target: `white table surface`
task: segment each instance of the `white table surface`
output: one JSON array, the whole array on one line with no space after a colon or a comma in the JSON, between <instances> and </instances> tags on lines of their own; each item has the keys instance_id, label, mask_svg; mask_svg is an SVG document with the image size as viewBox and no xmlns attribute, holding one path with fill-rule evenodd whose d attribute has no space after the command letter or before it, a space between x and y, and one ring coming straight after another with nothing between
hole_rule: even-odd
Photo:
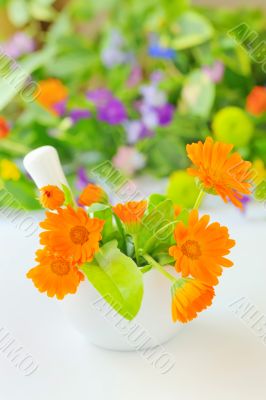
<instances>
[{"instance_id":1,"label":"white table surface","mask_svg":"<svg viewBox=\"0 0 266 400\"><path fill-rule=\"evenodd\" d=\"M176 365L169 373L162 375L137 353L123 353L108 351L97 348L90 344L72 328L57 301L40 294L25 277L27 270L33 266L34 251L37 246L37 238L27 238L8 221L1 216L0 231L1 276L0 283L0 328L5 327L12 335L30 353L39 365L38 370L30 376L24 376L0 351L0 400L81 400L85 399L98 400L142 400L146 399L185 400L266 400L266 346L247 325L235 315L229 305L243 296L251 301L259 311L266 315L266 264L265 259L266 239L266 210L253 210L257 216L253 220L242 217L238 211L230 207L211 211L214 218L230 226L231 235L237 240L237 245L232 254L235 264L234 268L226 270L221 281L213 307L183 329L175 339L165 345L166 350L176 358Z\"/></svg>"}]
</instances>

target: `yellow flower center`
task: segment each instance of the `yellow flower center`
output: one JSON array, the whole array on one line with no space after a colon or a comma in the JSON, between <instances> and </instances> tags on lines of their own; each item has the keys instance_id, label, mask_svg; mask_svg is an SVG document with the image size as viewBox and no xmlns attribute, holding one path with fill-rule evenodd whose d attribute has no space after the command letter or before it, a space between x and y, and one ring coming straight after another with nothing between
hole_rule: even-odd
<instances>
[{"instance_id":1,"label":"yellow flower center","mask_svg":"<svg viewBox=\"0 0 266 400\"><path fill-rule=\"evenodd\" d=\"M89 233L85 226L76 226L74 227L72 227L70 231L70 237L73 243L76 244L80 244L82 245L88 241L89 237Z\"/></svg>"},{"instance_id":2,"label":"yellow flower center","mask_svg":"<svg viewBox=\"0 0 266 400\"><path fill-rule=\"evenodd\" d=\"M70 268L69 262L61 258L58 258L58 259L52 262L51 264L51 268L54 273L61 276L69 274Z\"/></svg>"},{"instance_id":3,"label":"yellow flower center","mask_svg":"<svg viewBox=\"0 0 266 400\"><path fill-rule=\"evenodd\" d=\"M181 247L181 249L184 255L192 259L197 259L202 255L200 247L197 241L191 240L187 240Z\"/></svg>"}]
</instances>

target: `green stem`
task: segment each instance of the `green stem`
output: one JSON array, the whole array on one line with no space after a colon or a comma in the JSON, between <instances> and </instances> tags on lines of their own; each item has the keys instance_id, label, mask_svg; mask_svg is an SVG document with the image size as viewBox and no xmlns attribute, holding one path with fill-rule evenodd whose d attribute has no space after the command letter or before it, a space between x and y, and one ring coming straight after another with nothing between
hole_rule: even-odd
<instances>
[{"instance_id":1,"label":"green stem","mask_svg":"<svg viewBox=\"0 0 266 400\"><path fill-rule=\"evenodd\" d=\"M146 254L143 256L146 260L152 267L156 269L168 279L172 281L172 282L176 282L176 278L170 274L158 263L150 256L150 255Z\"/></svg>"},{"instance_id":2,"label":"green stem","mask_svg":"<svg viewBox=\"0 0 266 400\"><path fill-rule=\"evenodd\" d=\"M133 234L132 236L133 238L135 250L136 261L137 261L138 266L140 266L140 257L139 253L138 240L137 234Z\"/></svg>"},{"instance_id":3,"label":"green stem","mask_svg":"<svg viewBox=\"0 0 266 400\"><path fill-rule=\"evenodd\" d=\"M0 148L10 152L19 154L20 155L24 155L30 151L30 148L20 143L14 142L8 139L4 139L1 143Z\"/></svg>"},{"instance_id":4,"label":"green stem","mask_svg":"<svg viewBox=\"0 0 266 400\"><path fill-rule=\"evenodd\" d=\"M116 215L114 212L113 215L115 219L118 229L122 237L123 241L123 248L126 254L127 254L127 250L126 239L125 232L122 224L120 220Z\"/></svg>"},{"instance_id":5,"label":"green stem","mask_svg":"<svg viewBox=\"0 0 266 400\"><path fill-rule=\"evenodd\" d=\"M198 196L198 198L197 198L194 206L193 209L198 209L201 204L202 201L205 195L205 194L204 190L201 190Z\"/></svg>"}]
</instances>

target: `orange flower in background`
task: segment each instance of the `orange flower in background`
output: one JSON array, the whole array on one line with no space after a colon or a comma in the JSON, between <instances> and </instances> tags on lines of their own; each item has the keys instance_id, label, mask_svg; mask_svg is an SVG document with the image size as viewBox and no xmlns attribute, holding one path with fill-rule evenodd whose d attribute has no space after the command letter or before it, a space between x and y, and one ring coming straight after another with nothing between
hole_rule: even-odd
<instances>
[{"instance_id":1,"label":"orange flower in background","mask_svg":"<svg viewBox=\"0 0 266 400\"><path fill-rule=\"evenodd\" d=\"M10 131L10 128L5 118L1 116L0 117L0 139L7 137Z\"/></svg>"},{"instance_id":2,"label":"orange flower in background","mask_svg":"<svg viewBox=\"0 0 266 400\"><path fill-rule=\"evenodd\" d=\"M179 321L185 323L197 317L197 314L205 309L212 304L212 301L215 295L214 289L195 279L188 278L179 280L171 287L172 299L172 318L174 322Z\"/></svg>"},{"instance_id":3,"label":"orange flower in background","mask_svg":"<svg viewBox=\"0 0 266 400\"><path fill-rule=\"evenodd\" d=\"M249 195L251 192L251 185L249 181L251 178L251 163L242 159L239 153L230 154L233 147L233 145L218 142L214 142L212 138L208 137L204 143L200 141L187 146L187 150L188 156L195 166L188 169L188 173L193 176L199 178L205 190L213 190L222 197L225 202L231 201L237 207L242 208L243 204L241 203L242 195Z\"/></svg>"},{"instance_id":4,"label":"orange flower in background","mask_svg":"<svg viewBox=\"0 0 266 400\"><path fill-rule=\"evenodd\" d=\"M81 194L78 201L81 205L85 206L89 206L93 204L94 203L105 203L107 200L107 196L104 190L100 187L94 184L88 184Z\"/></svg>"},{"instance_id":5,"label":"orange flower in background","mask_svg":"<svg viewBox=\"0 0 266 400\"><path fill-rule=\"evenodd\" d=\"M80 283L80 282L84 280L83 274L78 270L76 266L71 265L71 262L59 256L51 255L47 249L46 249L36 251L36 260L38 265L30 270L27 274L27 277L32 280L36 288L41 292L47 292L48 297L52 297L56 296L58 299L62 299L68 294L75 294Z\"/></svg>"},{"instance_id":6,"label":"orange flower in background","mask_svg":"<svg viewBox=\"0 0 266 400\"><path fill-rule=\"evenodd\" d=\"M200 218L197 210L192 210L189 217L188 226L185 226L183 222L177 223L174 233L175 240L177 244L169 248L169 254L176 260L175 267L177 271L182 273L182 277L187 277L190 275L208 285L212 286L218 284L218 277L222 272L222 267L230 267L234 264L224 256L230 254L230 249L235 245L235 241L230 239L227 228L222 226L216 222L209 225L210 218L207 214Z\"/></svg>"},{"instance_id":7,"label":"orange flower in background","mask_svg":"<svg viewBox=\"0 0 266 400\"><path fill-rule=\"evenodd\" d=\"M182 207L178 205L174 205L174 213L175 217L178 217L180 214L182 210Z\"/></svg>"},{"instance_id":8,"label":"orange flower in background","mask_svg":"<svg viewBox=\"0 0 266 400\"><path fill-rule=\"evenodd\" d=\"M141 220L146 210L147 206L147 201L143 200L144 201L136 201L128 202L124 204L118 204L112 208L114 212L125 224L139 223Z\"/></svg>"},{"instance_id":9,"label":"orange flower in background","mask_svg":"<svg viewBox=\"0 0 266 400\"><path fill-rule=\"evenodd\" d=\"M254 115L258 116L265 112L266 112L266 87L260 86L255 86L250 93L247 98L246 107L247 111Z\"/></svg>"},{"instance_id":10,"label":"orange flower in background","mask_svg":"<svg viewBox=\"0 0 266 400\"><path fill-rule=\"evenodd\" d=\"M65 196L63 191L56 186L50 185L48 185L40 189L40 194L41 192L40 198L40 202L43 207L49 209L54 210L60 207L64 204L65 200Z\"/></svg>"},{"instance_id":11,"label":"orange flower in background","mask_svg":"<svg viewBox=\"0 0 266 400\"><path fill-rule=\"evenodd\" d=\"M92 261L95 253L99 250L99 242L101 239L101 233L104 223L105 222L97 218L90 218L82 208L75 210L69 205L66 209L58 209L56 213L46 212L46 219L39 226L47 231L40 233L40 243L48 248L52 252L70 259L76 263L83 263Z\"/></svg>"},{"instance_id":12,"label":"orange flower in background","mask_svg":"<svg viewBox=\"0 0 266 400\"><path fill-rule=\"evenodd\" d=\"M38 103L51 112L55 114L57 114L57 112L54 106L59 103L67 99L68 94L68 90L67 89L60 80L51 78L48 79L40 82L39 81L38 95L36 99Z\"/></svg>"}]
</instances>

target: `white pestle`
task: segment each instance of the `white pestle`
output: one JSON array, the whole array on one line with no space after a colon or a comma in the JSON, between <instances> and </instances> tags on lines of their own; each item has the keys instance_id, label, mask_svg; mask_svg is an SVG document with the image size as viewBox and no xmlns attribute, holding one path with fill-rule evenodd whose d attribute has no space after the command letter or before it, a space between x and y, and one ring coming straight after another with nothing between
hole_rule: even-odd
<instances>
[{"instance_id":1,"label":"white pestle","mask_svg":"<svg viewBox=\"0 0 266 400\"><path fill-rule=\"evenodd\" d=\"M55 148L51 146L44 146L36 149L32 151L26 155L23 162L26 170L28 172L39 189L45 186L50 185L54 185L62 188L62 184L63 185L69 186L63 171L61 163L57 152Z\"/></svg>"}]
</instances>

